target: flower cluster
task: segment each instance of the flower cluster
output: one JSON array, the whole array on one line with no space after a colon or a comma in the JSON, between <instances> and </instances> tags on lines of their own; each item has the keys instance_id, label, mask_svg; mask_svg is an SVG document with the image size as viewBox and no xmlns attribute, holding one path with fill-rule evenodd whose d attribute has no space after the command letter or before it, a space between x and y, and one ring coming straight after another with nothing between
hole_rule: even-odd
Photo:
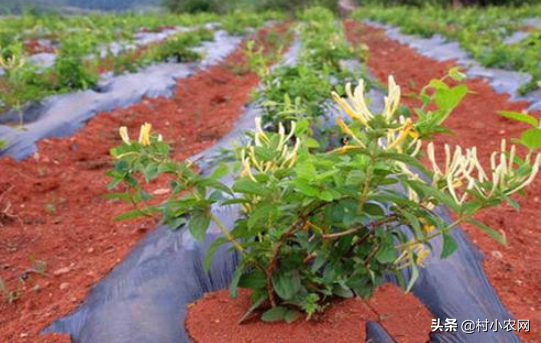
<instances>
[{"instance_id":1,"label":"flower cluster","mask_svg":"<svg viewBox=\"0 0 541 343\"><path fill-rule=\"evenodd\" d=\"M138 143L144 146L147 146L151 144L150 137L152 126L150 123L146 123L141 126L141 127L138 140ZM124 127L120 127L119 132L122 140L125 144L130 145L132 144L131 140L129 136L127 127L123 126ZM163 137L160 135L157 136L157 141L162 141Z\"/></svg>"},{"instance_id":2,"label":"flower cluster","mask_svg":"<svg viewBox=\"0 0 541 343\"><path fill-rule=\"evenodd\" d=\"M297 138L295 143L292 147L288 144L295 133L296 124L292 121L290 132L286 133L284 126L280 123L277 135L266 132L261 128L261 118L256 118L256 131L254 136L254 140L252 144L242 149L240 153L240 159L243 167L241 176L246 176L255 181L255 178L252 172L253 169L260 173L263 173L274 170L287 168L291 168L297 160L297 153L301 143L301 139ZM269 153L273 154L273 158L263 159L259 157L255 150L259 148L266 149ZM275 140L273 136L277 137Z\"/></svg>"},{"instance_id":3,"label":"flower cluster","mask_svg":"<svg viewBox=\"0 0 541 343\"><path fill-rule=\"evenodd\" d=\"M406 118L402 116L395 116L400 105L401 91L399 87L391 75L388 80L388 94L384 99L384 109L381 114L389 127L385 136L378 139L379 146L387 150L395 150L399 152L410 151L410 156L415 156L419 153L422 144L419 139L419 135L414 128L413 122L410 118ZM341 107L346 114L354 121L360 123L365 130L374 130L370 123L375 116L369 109L365 99L365 82L361 80L352 92L352 86L349 82L345 87L347 100L340 97L337 93L333 92L332 95L334 99ZM361 147L366 147L364 142L356 135L352 131L342 119L338 116L337 121L342 131L352 138L357 145ZM403 146L409 136L413 139L407 141L407 145Z\"/></svg>"},{"instance_id":4,"label":"flower cluster","mask_svg":"<svg viewBox=\"0 0 541 343\"><path fill-rule=\"evenodd\" d=\"M22 57L20 58L16 56L15 55L10 58L4 58L1 53L0 56L0 66L6 70L10 71L18 69L24 65L25 61ZM2 50L0 45L0 51Z\"/></svg>"},{"instance_id":5,"label":"flower cluster","mask_svg":"<svg viewBox=\"0 0 541 343\"><path fill-rule=\"evenodd\" d=\"M363 80L359 80L358 84L352 92L352 86L349 82L345 88L348 99L347 101L339 96L336 92L332 92L333 99L339 104L349 117L360 122L368 129L370 128L369 123L375 116L371 113L365 100L365 84ZM387 122L392 122L396 112L398 109L400 104L401 92L400 88L396 83L392 75L388 79L389 90L388 95L384 98L385 106L382 114L385 118Z\"/></svg>"},{"instance_id":6,"label":"flower cluster","mask_svg":"<svg viewBox=\"0 0 541 343\"><path fill-rule=\"evenodd\" d=\"M502 139L500 152L492 152L490 160L490 172L485 171L477 156L477 149L473 147L465 150L458 146L452 151L448 144L444 146L445 154L445 165L441 167L436 161L434 143L429 143L427 149L428 156L434 172L432 182L436 185L441 182L444 189L448 191L458 204L463 204L471 192L475 192L484 199L489 199L497 194L510 195L524 188L532 182L538 173L541 160L541 154L538 153L532 161L532 155L528 154L524 163L518 164L516 157L516 146L512 144L508 152L506 141ZM527 172L523 172L525 164L529 166Z\"/></svg>"},{"instance_id":7,"label":"flower cluster","mask_svg":"<svg viewBox=\"0 0 541 343\"><path fill-rule=\"evenodd\" d=\"M497 195L510 195L524 188L533 181L538 172L541 161L541 153L532 160L531 154L527 155L525 163L529 167L528 172L524 173L524 163L517 163L516 154L516 148L513 144L507 152L506 147L506 140L501 142L501 151L493 153L491 157L491 168L490 172L485 171L477 156L477 151L476 147L465 149L457 146L453 152L448 145L445 145L445 165L441 167L437 163L433 143L428 143L427 152L432 168L433 174L432 184L442 190L449 193L457 204L463 204L473 192L487 200ZM399 107L401 93L400 88L395 82L391 75L388 82L389 88L388 94L385 98L385 107L381 114L385 119L387 126L385 134L378 139L378 144L382 149L401 153L405 152L412 157L416 157L421 151L423 142L415 129L415 124L413 119L395 115ZM375 116L369 110L364 96L365 86L362 79L353 92L351 84L346 85L347 100L342 98L336 93L331 94L335 100L352 120L362 125L364 131L369 131L374 129L371 124ZM363 140L360 134L356 134L341 118L337 118L338 125L346 135L352 138L352 144L365 149L367 142ZM420 176L412 171L404 162L396 161L395 163L401 172L416 180L421 180ZM408 186L407 190L410 200L418 201L419 197L415 191ZM344 151L352 147L345 146Z\"/></svg>"}]
</instances>

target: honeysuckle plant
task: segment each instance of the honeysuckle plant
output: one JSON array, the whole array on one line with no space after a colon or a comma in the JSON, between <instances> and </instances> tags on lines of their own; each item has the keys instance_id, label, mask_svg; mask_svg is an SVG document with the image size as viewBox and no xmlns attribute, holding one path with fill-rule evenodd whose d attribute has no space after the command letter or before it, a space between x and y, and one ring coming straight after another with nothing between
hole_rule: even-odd
<instances>
[{"instance_id":1,"label":"honeysuckle plant","mask_svg":"<svg viewBox=\"0 0 541 343\"><path fill-rule=\"evenodd\" d=\"M226 243L241 256L230 287L231 295L236 297L238 287L250 288L252 304L241 321L257 310L263 310L261 318L267 321L294 321L304 312L308 318L322 311L334 297L370 297L386 273L394 273L405 290L412 289L421 267L434 255L432 241L442 237L443 247L438 258L446 258L458 248L451 230L464 222L472 223L501 243L507 244L502 234L474 219L475 213L506 201L516 207L517 203L510 197L528 185L538 173L541 156L531 148L519 159L518 149L503 142L501 150L494 153L487 168L479 161L475 148L437 147L431 142L433 133L446 131L442 124L467 93L465 85L451 87L445 81L448 77L459 81L464 77L455 69L445 79L432 81L421 93L422 106L415 110L416 116L407 116L408 112L400 110L400 87L389 77L389 90L383 113L372 113L367 106L362 80L354 89L350 84L345 87L346 98L332 94L345 116L337 118L337 128L344 138L343 145L321 152L309 135L307 120L286 123L273 132L263 131L259 120L248 144L236 150L237 161L232 171L235 176L232 186L220 182L220 178L228 173L228 168L222 164L207 178L193 170L192 163L170 160L168 145L144 125L139 141L130 141L125 129L121 129L124 143L111 152L117 160L112 176L112 189L122 184L126 191L118 196L138 203L150 198L136 176L140 174L148 181L162 174L174 175L170 199L159 205L141 207L127 216L159 211L174 228L188 222L187 229L198 239L203 239L211 222L223 232L209 248L205 264L208 268L217 249ZM241 214L232 227L226 227L214 212L217 207L237 205ZM454 212L454 221L450 222L436 206L445 206ZM436 159L436 151L443 149L444 160ZM407 280L402 273L405 269L410 269ZM424 156L429 159L426 165L419 160Z\"/></svg>"},{"instance_id":2,"label":"honeysuckle plant","mask_svg":"<svg viewBox=\"0 0 541 343\"><path fill-rule=\"evenodd\" d=\"M21 128L23 125L23 118L22 107L26 100L31 97L36 93L36 89L33 87L27 87L26 82L33 67L26 62L22 55L22 52L17 51L6 57L0 53L0 66L5 72L4 78L6 85L6 87L0 95L0 110L4 109L14 109L19 116ZM0 52L2 51L0 46Z\"/></svg>"}]
</instances>

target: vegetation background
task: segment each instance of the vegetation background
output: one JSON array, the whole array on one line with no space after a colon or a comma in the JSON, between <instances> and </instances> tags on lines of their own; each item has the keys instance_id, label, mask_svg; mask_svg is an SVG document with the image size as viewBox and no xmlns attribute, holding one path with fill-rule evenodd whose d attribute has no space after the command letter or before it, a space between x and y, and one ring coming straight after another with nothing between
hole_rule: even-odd
<instances>
[{"instance_id":1,"label":"vegetation background","mask_svg":"<svg viewBox=\"0 0 541 343\"><path fill-rule=\"evenodd\" d=\"M174 12L200 12L205 11L221 13L237 9L254 10L284 10L289 11L316 4L335 9L337 0L230 0L226 1L220 0L119 0L115 1L107 0L0 0L0 14L18 14L28 10L38 13L44 11L54 11L72 13L91 11L125 11L156 10L162 8L166 8ZM446 6L453 5L478 5L482 6L495 5L520 5L537 3L541 0L353 0L358 4L369 4L374 3L388 5L411 5L415 6L438 5Z\"/></svg>"}]
</instances>

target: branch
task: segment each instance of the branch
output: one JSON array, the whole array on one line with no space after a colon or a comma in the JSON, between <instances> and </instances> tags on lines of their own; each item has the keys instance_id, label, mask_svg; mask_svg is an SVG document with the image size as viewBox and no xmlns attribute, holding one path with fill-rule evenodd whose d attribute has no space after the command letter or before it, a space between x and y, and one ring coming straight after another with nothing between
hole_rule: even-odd
<instances>
[{"instance_id":1,"label":"branch","mask_svg":"<svg viewBox=\"0 0 541 343\"><path fill-rule=\"evenodd\" d=\"M352 234L362 230L367 229L373 228L389 223L397 220L399 215L393 214L382 219L360 226L351 228L351 229L337 233L331 234L325 234L321 237L324 239L331 239L338 238Z\"/></svg>"}]
</instances>

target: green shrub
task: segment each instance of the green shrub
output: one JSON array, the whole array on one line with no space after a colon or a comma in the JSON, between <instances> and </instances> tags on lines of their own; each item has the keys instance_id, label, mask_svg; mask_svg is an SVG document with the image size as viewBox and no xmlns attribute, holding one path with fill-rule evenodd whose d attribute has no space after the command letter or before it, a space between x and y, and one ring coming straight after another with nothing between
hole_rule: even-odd
<instances>
[{"instance_id":1,"label":"green shrub","mask_svg":"<svg viewBox=\"0 0 541 343\"><path fill-rule=\"evenodd\" d=\"M248 0L234 0L230 1L210 0L164 0L162 4L169 10L175 13L185 13L210 12L223 13L236 10L247 11L245 10L258 11L263 11L268 10L293 12L297 10L316 5L321 5L333 10L336 9L337 0L260 0L256 1Z\"/></svg>"},{"instance_id":2,"label":"green shrub","mask_svg":"<svg viewBox=\"0 0 541 343\"><path fill-rule=\"evenodd\" d=\"M84 39L74 36L64 40L62 45L57 55L54 66L50 72L54 75L54 88L61 91L67 91L83 89L87 89L95 86L99 78L95 70L94 63L86 58L91 51L91 43Z\"/></svg>"},{"instance_id":3,"label":"green shrub","mask_svg":"<svg viewBox=\"0 0 541 343\"><path fill-rule=\"evenodd\" d=\"M529 4L536 4L538 0L357 0L357 3L361 5L378 4L388 6L398 5L419 6L447 6L451 5L474 6L517 6Z\"/></svg>"},{"instance_id":4,"label":"green shrub","mask_svg":"<svg viewBox=\"0 0 541 343\"><path fill-rule=\"evenodd\" d=\"M525 158L518 158L516 147L508 148L504 140L500 151L493 153L493 169L485 171L478 161L475 148L445 147L446 161L443 165L436 160L434 146L431 142L433 134L446 131L442 124L469 91L465 85L449 86L445 79L463 80L464 76L454 69L442 80L433 80L419 95L423 105L416 109L417 119L399 115L400 89L391 77L384 112L373 115L367 108L362 81L355 90L346 85L347 101L334 92L333 97L349 117L348 123L338 117L336 130L346 137L344 145L322 152L317 149L317 141L308 133L309 121L301 119L278 127L277 132L263 131L260 120L248 144L236 150L234 182L231 187L221 183L220 178L228 174L228 166L220 165L208 178L193 171L191 162L180 162L169 159L169 146L158 136L150 134L150 125L143 126L138 141L129 140L126 128L120 129L124 144L111 151L116 160L115 168L108 174L112 177L111 188L122 184L128 191L111 196L144 204L150 196L138 180L149 182L164 173L176 178L171 185L171 197L161 205L140 207L120 217L129 218L144 214L161 213L173 229L188 222L187 228L196 239L203 240L212 221L223 233L209 248L204 267L209 268L214 252L226 243L241 256L230 289L232 297L236 296L238 287L250 288L252 304L246 315L257 309L265 310L261 318L265 321L294 321L304 312L308 318L327 307L333 298L370 297L388 272L394 273L407 291L413 286L425 261L432 253L432 239L443 237L442 259L452 254L458 247L450 231L462 223L471 223L501 243L507 244L503 235L473 218L480 211L507 201L515 208L517 204L510 196L530 184L538 173L541 155L535 152L541 145L539 124L535 118L523 114L505 113L507 117L528 122L534 126L521 140L528 149ZM240 205L240 217L228 228L215 214L216 207ZM452 223L432 209L445 205L457 215ZM429 169L420 161L424 151L430 163ZM403 274L409 268L411 277L406 281Z\"/></svg>"}]
</instances>

